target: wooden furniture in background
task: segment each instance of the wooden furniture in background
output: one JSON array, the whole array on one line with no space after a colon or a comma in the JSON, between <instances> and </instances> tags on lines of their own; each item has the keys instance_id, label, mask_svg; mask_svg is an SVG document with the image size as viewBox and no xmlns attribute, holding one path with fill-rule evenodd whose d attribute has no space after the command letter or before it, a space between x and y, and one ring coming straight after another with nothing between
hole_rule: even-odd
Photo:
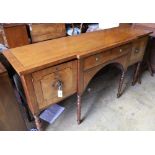
<instances>
[{"instance_id":1,"label":"wooden furniture in background","mask_svg":"<svg viewBox=\"0 0 155 155\"><path fill-rule=\"evenodd\" d=\"M119 26L122 27L128 27L132 25L132 23L119 23Z\"/></svg>"},{"instance_id":2,"label":"wooden furniture in background","mask_svg":"<svg viewBox=\"0 0 155 155\"><path fill-rule=\"evenodd\" d=\"M32 43L48 40L62 37L66 36L66 31L65 24L63 23L43 23L41 24L29 24L29 26L31 38Z\"/></svg>"},{"instance_id":3,"label":"wooden furniture in background","mask_svg":"<svg viewBox=\"0 0 155 155\"><path fill-rule=\"evenodd\" d=\"M22 117L19 107L18 103L17 103L15 95L11 84L9 80L9 78L7 72L1 63L0 64L0 130L6 131L17 130L27 130L24 120Z\"/></svg>"},{"instance_id":4,"label":"wooden furniture in background","mask_svg":"<svg viewBox=\"0 0 155 155\"><path fill-rule=\"evenodd\" d=\"M3 35L3 31L4 30L0 29L0 44L4 44L3 45L5 44Z\"/></svg>"},{"instance_id":5,"label":"wooden furniture in background","mask_svg":"<svg viewBox=\"0 0 155 155\"><path fill-rule=\"evenodd\" d=\"M140 28L144 30L149 30L153 32L154 33L152 33L149 35L155 37L155 23L133 23L132 26L136 28L139 28L140 30Z\"/></svg>"},{"instance_id":6,"label":"wooden furniture in background","mask_svg":"<svg viewBox=\"0 0 155 155\"><path fill-rule=\"evenodd\" d=\"M136 23L132 24L133 27L145 30L150 30L154 33L150 34L150 36L148 46L147 48L148 52L147 52L148 54L146 56L148 68L152 76L153 76L153 71L155 74L155 23Z\"/></svg>"},{"instance_id":7,"label":"wooden furniture in background","mask_svg":"<svg viewBox=\"0 0 155 155\"><path fill-rule=\"evenodd\" d=\"M27 31L26 26L26 24L1 24L0 27L0 31L4 32L3 33L3 38L5 46L9 47L7 48L12 48L21 46L29 44L29 40Z\"/></svg>"},{"instance_id":8,"label":"wooden furniture in background","mask_svg":"<svg viewBox=\"0 0 155 155\"><path fill-rule=\"evenodd\" d=\"M41 130L41 124L39 118L40 112L49 106L65 98L74 93L77 93L77 120L79 124L81 120L81 97L88 84L98 71L108 64L117 64L122 71L117 96L119 97L122 93L122 88L124 77L128 67L136 63L138 63L136 71L134 76L133 83L137 77L139 73L140 65L143 58L144 53L147 42L148 37L151 31L146 31L137 29L130 27L119 27L110 29L87 33L76 36L65 37L48 41L21 47L13 49L3 52L3 54L7 59L19 75L21 79L29 107L35 119L37 128ZM63 91L63 96L59 95L59 90Z\"/></svg>"}]
</instances>

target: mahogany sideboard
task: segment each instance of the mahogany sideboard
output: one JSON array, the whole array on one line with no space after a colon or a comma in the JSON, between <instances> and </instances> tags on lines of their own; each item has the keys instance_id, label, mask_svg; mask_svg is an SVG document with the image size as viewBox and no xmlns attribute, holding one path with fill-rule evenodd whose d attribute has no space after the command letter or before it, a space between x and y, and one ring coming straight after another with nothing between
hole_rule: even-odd
<instances>
[{"instance_id":1,"label":"mahogany sideboard","mask_svg":"<svg viewBox=\"0 0 155 155\"><path fill-rule=\"evenodd\" d=\"M6 70L2 64L0 62L0 131L8 131L27 130L27 128L24 120L22 115L17 101L15 95L10 81Z\"/></svg>"},{"instance_id":2,"label":"mahogany sideboard","mask_svg":"<svg viewBox=\"0 0 155 155\"><path fill-rule=\"evenodd\" d=\"M116 28L102 30L94 32L86 33L76 36L64 37L57 39L42 42L38 43L15 48L7 50L3 54L12 66L16 71L20 77L22 83L29 107L35 119L36 125L39 131L41 128L41 124L39 118L40 112L49 106L60 101L73 94L77 92L77 120L79 124L81 120L81 97L88 84L95 74L101 69L108 64L114 63L118 65L122 72L119 84L118 92L117 96L119 97L122 93L122 86L125 74L129 66L138 63L133 80L134 82L137 77L139 73L140 65L143 58L144 53L150 31L141 30L130 27L118 27Z\"/></svg>"}]
</instances>

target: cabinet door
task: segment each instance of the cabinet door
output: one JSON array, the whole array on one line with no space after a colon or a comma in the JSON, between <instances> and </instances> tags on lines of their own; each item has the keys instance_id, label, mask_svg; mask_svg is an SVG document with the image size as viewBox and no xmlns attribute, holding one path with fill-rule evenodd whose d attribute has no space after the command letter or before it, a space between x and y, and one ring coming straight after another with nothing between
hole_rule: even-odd
<instances>
[{"instance_id":1,"label":"cabinet door","mask_svg":"<svg viewBox=\"0 0 155 155\"><path fill-rule=\"evenodd\" d=\"M67 97L75 93L76 92L77 80L77 60L66 63L53 67L49 68L33 73L33 79L34 87L38 103L40 109L46 108L48 106L54 103L58 102ZM62 91L62 98L60 95L59 97L58 91ZM61 84L61 89L60 87Z\"/></svg>"},{"instance_id":2,"label":"cabinet door","mask_svg":"<svg viewBox=\"0 0 155 155\"><path fill-rule=\"evenodd\" d=\"M144 55L145 50L147 43L148 37L149 36L145 37L139 39L134 42L133 43L131 55L130 60L130 65L131 65L137 62L142 60Z\"/></svg>"}]
</instances>

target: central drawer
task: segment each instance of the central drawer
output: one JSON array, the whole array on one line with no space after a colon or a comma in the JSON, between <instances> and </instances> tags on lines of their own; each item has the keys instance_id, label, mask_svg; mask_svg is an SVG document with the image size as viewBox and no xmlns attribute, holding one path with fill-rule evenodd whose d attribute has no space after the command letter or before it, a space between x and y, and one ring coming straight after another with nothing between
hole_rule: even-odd
<instances>
[{"instance_id":1,"label":"central drawer","mask_svg":"<svg viewBox=\"0 0 155 155\"><path fill-rule=\"evenodd\" d=\"M125 44L127 45L123 45L116 48L114 48L110 50L104 51L100 53L90 56L84 59L84 70L86 70L94 67L104 63L108 63L107 62L119 57L126 54L131 51L131 44Z\"/></svg>"},{"instance_id":2,"label":"central drawer","mask_svg":"<svg viewBox=\"0 0 155 155\"><path fill-rule=\"evenodd\" d=\"M42 109L54 103L58 102L67 97L75 93L76 92L77 80L77 60L65 63L63 63L63 64L48 68L36 72L32 74L33 79L33 83L36 96L39 107L39 109ZM61 90L62 92L62 96L59 96L59 95L58 91Z\"/></svg>"}]
</instances>

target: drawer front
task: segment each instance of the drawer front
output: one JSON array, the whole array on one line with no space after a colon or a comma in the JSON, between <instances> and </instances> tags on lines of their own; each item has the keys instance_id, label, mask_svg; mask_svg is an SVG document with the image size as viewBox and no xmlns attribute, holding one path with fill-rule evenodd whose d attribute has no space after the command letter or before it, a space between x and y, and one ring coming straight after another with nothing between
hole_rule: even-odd
<instances>
[{"instance_id":1,"label":"drawer front","mask_svg":"<svg viewBox=\"0 0 155 155\"><path fill-rule=\"evenodd\" d=\"M119 47L115 48L111 50L105 51L98 54L92 55L94 56L89 56L89 57L84 59L84 70L86 70L94 67L107 62L119 57L126 54L127 53L131 51L131 44L126 44L128 45L123 45Z\"/></svg>"},{"instance_id":2,"label":"drawer front","mask_svg":"<svg viewBox=\"0 0 155 155\"><path fill-rule=\"evenodd\" d=\"M66 63L53 67L49 68L36 72L32 74L33 78L33 82L36 95L39 107L39 109L42 109L54 103L58 102L67 97L75 93L76 92L77 80L77 60ZM58 90L62 90L63 95L62 97L58 96ZM61 88L60 86L61 84Z\"/></svg>"},{"instance_id":3,"label":"drawer front","mask_svg":"<svg viewBox=\"0 0 155 155\"><path fill-rule=\"evenodd\" d=\"M142 60L144 55L145 50L147 43L148 37L144 37L142 38L141 38L137 40L134 42L133 43L131 55L130 60L130 64L133 64L137 62Z\"/></svg>"},{"instance_id":4,"label":"drawer front","mask_svg":"<svg viewBox=\"0 0 155 155\"><path fill-rule=\"evenodd\" d=\"M105 61L105 62L109 60L111 52L112 51L105 51L104 54L103 53L96 54L92 56L88 56L90 57L84 59L84 70L86 70L92 68L101 64ZM103 61L103 56L104 55L104 59Z\"/></svg>"},{"instance_id":5,"label":"drawer front","mask_svg":"<svg viewBox=\"0 0 155 155\"><path fill-rule=\"evenodd\" d=\"M131 52L132 48L132 45L130 44L125 44L127 45L123 45L116 48L112 49L111 56L111 60L112 60L119 57L123 55L125 55L130 52Z\"/></svg>"}]
</instances>

